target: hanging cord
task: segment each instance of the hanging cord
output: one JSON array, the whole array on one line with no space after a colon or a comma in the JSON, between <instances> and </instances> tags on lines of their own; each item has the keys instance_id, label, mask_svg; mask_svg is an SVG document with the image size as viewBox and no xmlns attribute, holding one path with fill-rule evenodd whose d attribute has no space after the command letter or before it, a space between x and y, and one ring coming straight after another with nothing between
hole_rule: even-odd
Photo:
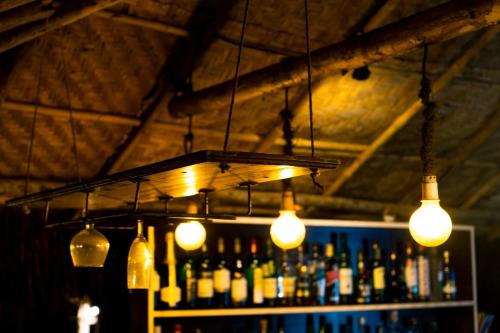
<instances>
[{"instance_id":1,"label":"hanging cord","mask_svg":"<svg viewBox=\"0 0 500 333\"><path fill-rule=\"evenodd\" d=\"M239 71L240 66L242 49L244 44L244 40L247 20L250 2L250 0L246 0L244 16L241 33L239 46L236 67L234 79L233 83L233 87L230 105L225 136L223 151L226 152L228 144L233 110L235 101L235 97L238 85Z\"/></svg>"},{"instance_id":2,"label":"hanging cord","mask_svg":"<svg viewBox=\"0 0 500 333\"><path fill-rule=\"evenodd\" d=\"M192 120L193 116L189 114L188 119L188 131L184 136L184 150L186 154L191 153L193 150L194 135L192 132Z\"/></svg>"},{"instance_id":3,"label":"hanging cord","mask_svg":"<svg viewBox=\"0 0 500 333\"><path fill-rule=\"evenodd\" d=\"M312 92L312 85L311 62L310 45L309 22L309 17L308 0L305 0L305 16L306 46L307 50L308 80L308 88L309 110L310 139L311 143L311 157L314 158L315 157L314 134L313 111ZM317 183L316 177L319 176L319 172L317 168L311 168L311 179L315 187L316 187L322 192L324 191L324 187L318 182Z\"/></svg>"},{"instance_id":4,"label":"hanging cord","mask_svg":"<svg viewBox=\"0 0 500 333\"><path fill-rule=\"evenodd\" d=\"M428 46L425 44L422 65L422 71L421 88L419 93L419 97L425 107L422 112L424 119L422 127L422 142L421 153L420 153L423 166L423 173L425 176L430 175L435 175L435 164L434 141L434 135L436 112L436 104L430 101L431 91L431 82L427 75L426 65L428 56Z\"/></svg>"},{"instance_id":5,"label":"hanging cord","mask_svg":"<svg viewBox=\"0 0 500 333\"><path fill-rule=\"evenodd\" d=\"M283 137L285 144L283 147L283 153L286 155L293 155L293 141L294 133L291 122L293 117L293 114L289 107L288 98L288 88L285 88L284 92L285 100L285 104L284 109L280 112L280 116L282 120L282 125ZM283 187L283 191L292 190L292 178L287 178L282 180Z\"/></svg>"},{"instance_id":6,"label":"hanging cord","mask_svg":"<svg viewBox=\"0 0 500 333\"><path fill-rule=\"evenodd\" d=\"M43 51L45 43L45 39L46 38L42 37L39 44L40 51L40 55L39 59L40 59L38 71L38 79L36 89L35 105L33 118L32 123L30 141L28 149L27 158L27 163L25 179L24 190L24 195L28 195L28 190L29 182L31 175L31 168L33 148L35 137L38 108L40 91L42 70L43 55Z\"/></svg>"},{"instance_id":7,"label":"hanging cord","mask_svg":"<svg viewBox=\"0 0 500 333\"><path fill-rule=\"evenodd\" d=\"M75 162L77 177L78 181L81 182L81 176L79 162L79 157L76 139L76 134L74 121L72 107L70 92L68 78L67 67L65 59L65 54L63 49L62 55L62 59L64 78L64 83L66 94L68 104L70 125L72 137L72 145Z\"/></svg>"}]
</instances>

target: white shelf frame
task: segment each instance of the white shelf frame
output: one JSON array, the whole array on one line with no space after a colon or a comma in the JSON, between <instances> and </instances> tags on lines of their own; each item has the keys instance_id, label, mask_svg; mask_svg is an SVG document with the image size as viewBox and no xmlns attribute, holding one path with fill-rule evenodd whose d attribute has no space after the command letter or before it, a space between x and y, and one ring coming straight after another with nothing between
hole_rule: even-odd
<instances>
[{"instance_id":1,"label":"white shelf frame","mask_svg":"<svg viewBox=\"0 0 500 333\"><path fill-rule=\"evenodd\" d=\"M357 304L351 305L317 306L306 306L278 307L215 309L188 309L154 310L154 292L153 288L148 288L148 302L147 306L148 312L148 333L154 333L154 322L156 318L176 318L230 316L277 315L317 313L354 312L389 310L448 308L471 307L473 314L474 333L478 333L476 271L475 248L475 228L471 225L458 225L454 224L453 231L466 231L470 233L472 283L473 299L465 301L398 303L370 304L362 305ZM301 219L307 227L338 227L372 229L394 229L399 230L408 229L408 222L396 222L353 220L313 219ZM219 224L248 225L269 225L276 219L268 217L255 217L238 217L234 220L213 220L212 223ZM152 252L154 252L155 243L154 236L154 227L148 227L148 238Z\"/></svg>"}]
</instances>

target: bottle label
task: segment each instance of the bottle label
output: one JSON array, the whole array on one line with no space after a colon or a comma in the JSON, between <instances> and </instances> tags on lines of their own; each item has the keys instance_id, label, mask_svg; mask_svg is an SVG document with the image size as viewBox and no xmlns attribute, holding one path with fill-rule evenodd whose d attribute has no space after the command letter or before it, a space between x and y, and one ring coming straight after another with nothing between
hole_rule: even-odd
<instances>
[{"instance_id":1,"label":"bottle label","mask_svg":"<svg viewBox=\"0 0 500 333\"><path fill-rule=\"evenodd\" d=\"M283 277L283 286L284 296L285 298L289 298L294 297L295 291L295 281L296 281L295 277Z\"/></svg>"},{"instance_id":2,"label":"bottle label","mask_svg":"<svg viewBox=\"0 0 500 333\"><path fill-rule=\"evenodd\" d=\"M225 293L229 291L230 287L230 271L226 268L222 268L224 269L219 269L214 271L214 286L215 292L220 293Z\"/></svg>"},{"instance_id":3,"label":"bottle label","mask_svg":"<svg viewBox=\"0 0 500 333\"><path fill-rule=\"evenodd\" d=\"M429 271L430 273L429 263L428 259L424 257L419 257L418 262L418 283L419 287L418 288L419 296L424 297L429 297L431 292L430 277Z\"/></svg>"},{"instance_id":4,"label":"bottle label","mask_svg":"<svg viewBox=\"0 0 500 333\"><path fill-rule=\"evenodd\" d=\"M340 268L339 271L339 291L341 295L351 295L353 292L353 287L352 285L353 273L351 268Z\"/></svg>"},{"instance_id":5,"label":"bottle label","mask_svg":"<svg viewBox=\"0 0 500 333\"><path fill-rule=\"evenodd\" d=\"M245 278L240 278L242 279L235 279L231 280L231 298L233 302L237 302L237 303L246 301L247 297L247 282Z\"/></svg>"},{"instance_id":6,"label":"bottle label","mask_svg":"<svg viewBox=\"0 0 500 333\"><path fill-rule=\"evenodd\" d=\"M201 278L197 280L197 297L200 298L212 298L213 296L214 290L214 286L213 279L205 278Z\"/></svg>"},{"instance_id":7,"label":"bottle label","mask_svg":"<svg viewBox=\"0 0 500 333\"><path fill-rule=\"evenodd\" d=\"M326 286L329 287L330 287L337 283L338 279L338 269L336 266L335 268L326 272Z\"/></svg>"},{"instance_id":8,"label":"bottle label","mask_svg":"<svg viewBox=\"0 0 500 333\"><path fill-rule=\"evenodd\" d=\"M411 289L417 286L417 280L418 282L417 273L417 265L416 260L408 259L407 258L405 265L405 276L406 284L409 289Z\"/></svg>"},{"instance_id":9,"label":"bottle label","mask_svg":"<svg viewBox=\"0 0 500 333\"><path fill-rule=\"evenodd\" d=\"M370 284L366 283L362 283L358 285L359 292L359 296L363 298L367 298L371 296L371 288Z\"/></svg>"},{"instance_id":10,"label":"bottle label","mask_svg":"<svg viewBox=\"0 0 500 333\"><path fill-rule=\"evenodd\" d=\"M273 277L266 277L268 278L264 278L264 298L269 299L275 299L277 296L277 279Z\"/></svg>"},{"instance_id":11,"label":"bottle label","mask_svg":"<svg viewBox=\"0 0 500 333\"><path fill-rule=\"evenodd\" d=\"M263 270L260 268L255 268L253 272L253 302L256 304L262 304L263 302L264 293L263 289L264 287Z\"/></svg>"},{"instance_id":12,"label":"bottle label","mask_svg":"<svg viewBox=\"0 0 500 333\"><path fill-rule=\"evenodd\" d=\"M373 269L373 281L374 289L385 289L385 267L377 267Z\"/></svg>"},{"instance_id":13,"label":"bottle label","mask_svg":"<svg viewBox=\"0 0 500 333\"><path fill-rule=\"evenodd\" d=\"M196 278L192 277L187 277L186 280L186 300L184 300L188 303L190 303L196 299L197 291L196 293L197 282Z\"/></svg>"},{"instance_id":14,"label":"bottle label","mask_svg":"<svg viewBox=\"0 0 500 333\"><path fill-rule=\"evenodd\" d=\"M316 285L316 293L317 297L321 299L321 298L325 297L326 281L324 277L322 277L315 281Z\"/></svg>"}]
</instances>

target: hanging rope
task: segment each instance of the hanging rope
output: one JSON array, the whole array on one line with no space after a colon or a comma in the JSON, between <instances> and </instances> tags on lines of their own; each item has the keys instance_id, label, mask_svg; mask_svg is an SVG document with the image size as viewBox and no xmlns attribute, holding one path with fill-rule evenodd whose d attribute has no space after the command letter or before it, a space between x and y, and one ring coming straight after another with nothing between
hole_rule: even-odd
<instances>
[{"instance_id":1,"label":"hanging rope","mask_svg":"<svg viewBox=\"0 0 500 333\"><path fill-rule=\"evenodd\" d=\"M434 135L436 112L436 108L434 103L430 101L431 93L432 92L430 79L427 76L427 71L426 66L428 55L428 46L425 44L424 49L422 65L422 71L421 88L419 93L419 97L425 107L422 112L424 119L421 132L422 138L422 145L420 154L423 166L423 173L425 176L430 175L435 175L435 164L434 141Z\"/></svg>"},{"instance_id":2,"label":"hanging rope","mask_svg":"<svg viewBox=\"0 0 500 333\"><path fill-rule=\"evenodd\" d=\"M188 131L184 136L184 150L186 154L191 153L193 150L194 135L192 132L192 115L189 115L188 118Z\"/></svg>"},{"instance_id":3,"label":"hanging rope","mask_svg":"<svg viewBox=\"0 0 500 333\"><path fill-rule=\"evenodd\" d=\"M35 137L38 109L40 90L42 70L43 53L45 38L41 37L39 45L40 50L40 54L39 59L40 59L38 71L38 79L36 89L35 105L33 117L31 130L30 141L28 148L27 159L27 164L25 178L24 191L24 195L28 195L28 190L29 182L31 174L31 168L33 148Z\"/></svg>"},{"instance_id":4,"label":"hanging rope","mask_svg":"<svg viewBox=\"0 0 500 333\"><path fill-rule=\"evenodd\" d=\"M70 125L72 137L72 145L75 162L77 177L78 181L81 182L81 176L79 164L79 157L76 138L76 134L74 121L72 107L70 92L69 86L67 69L64 50L63 49L62 56L62 61L64 77L64 83L66 94L69 111L69 115ZM69 35L66 33L67 37Z\"/></svg>"},{"instance_id":5,"label":"hanging rope","mask_svg":"<svg viewBox=\"0 0 500 333\"><path fill-rule=\"evenodd\" d=\"M284 109L279 113L283 123L282 127L285 144L283 148L284 155L293 155L293 141L294 133L291 122L293 118L293 114L288 105L288 88L285 88L285 105Z\"/></svg>"},{"instance_id":6,"label":"hanging rope","mask_svg":"<svg viewBox=\"0 0 500 333\"><path fill-rule=\"evenodd\" d=\"M308 88L309 110L309 120L310 130L311 152L311 157L315 156L314 138L313 123L313 115L312 92L312 82L311 65L310 44L309 23L309 19L308 0L305 0L305 26L306 38L307 58L308 80Z\"/></svg>"},{"instance_id":7,"label":"hanging rope","mask_svg":"<svg viewBox=\"0 0 500 333\"><path fill-rule=\"evenodd\" d=\"M243 23L242 22L242 27L239 45L237 60L235 74L233 82L233 87L228 117L225 136L224 144L223 149L226 153L229 140L230 130L234 105L235 101L235 97L238 85L239 71L240 66L242 49L244 44L245 33L250 2L250 0L246 0Z\"/></svg>"}]
</instances>

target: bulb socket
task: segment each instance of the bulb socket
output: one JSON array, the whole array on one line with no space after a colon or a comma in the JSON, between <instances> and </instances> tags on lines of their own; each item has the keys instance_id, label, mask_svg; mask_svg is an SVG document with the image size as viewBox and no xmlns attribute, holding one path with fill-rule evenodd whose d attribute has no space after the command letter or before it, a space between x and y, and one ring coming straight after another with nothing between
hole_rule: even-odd
<instances>
[{"instance_id":1,"label":"bulb socket","mask_svg":"<svg viewBox=\"0 0 500 333\"><path fill-rule=\"evenodd\" d=\"M290 210L295 210L294 200L293 196L293 192L289 190L287 190L283 192L282 199L282 210L287 210L292 211Z\"/></svg>"},{"instance_id":2,"label":"bulb socket","mask_svg":"<svg viewBox=\"0 0 500 333\"><path fill-rule=\"evenodd\" d=\"M422 182L422 200L439 200L438 188L437 177L433 175L427 175L423 177Z\"/></svg>"},{"instance_id":3,"label":"bulb socket","mask_svg":"<svg viewBox=\"0 0 500 333\"><path fill-rule=\"evenodd\" d=\"M195 215L198 214L198 206L195 201L190 200L187 206L186 213L189 214Z\"/></svg>"}]
</instances>

